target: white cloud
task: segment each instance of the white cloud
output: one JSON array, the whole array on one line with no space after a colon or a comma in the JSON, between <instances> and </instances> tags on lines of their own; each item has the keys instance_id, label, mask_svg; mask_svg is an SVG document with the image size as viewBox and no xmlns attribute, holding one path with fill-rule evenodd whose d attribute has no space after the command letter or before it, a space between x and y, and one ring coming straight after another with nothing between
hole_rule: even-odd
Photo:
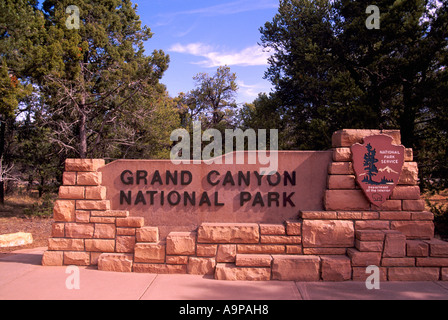
<instances>
[{"instance_id":1,"label":"white cloud","mask_svg":"<svg viewBox=\"0 0 448 320\"><path fill-rule=\"evenodd\" d=\"M268 82L253 84L247 84L241 80L237 80L237 82L239 89L240 98L245 101L247 102L251 102L257 98L259 94L259 93L266 92L266 93L271 91L271 86Z\"/></svg>"},{"instance_id":2,"label":"white cloud","mask_svg":"<svg viewBox=\"0 0 448 320\"><path fill-rule=\"evenodd\" d=\"M262 47L257 45L246 48L240 51L227 52L215 50L213 47L202 43L192 43L185 45L179 44L175 44L168 50L170 51L180 53L184 53L205 58L207 59L193 63L208 67L216 67L225 65L232 66L262 66L268 64L268 58L270 57L270 53L265 51Z\"/></svg>"}]
</instances>

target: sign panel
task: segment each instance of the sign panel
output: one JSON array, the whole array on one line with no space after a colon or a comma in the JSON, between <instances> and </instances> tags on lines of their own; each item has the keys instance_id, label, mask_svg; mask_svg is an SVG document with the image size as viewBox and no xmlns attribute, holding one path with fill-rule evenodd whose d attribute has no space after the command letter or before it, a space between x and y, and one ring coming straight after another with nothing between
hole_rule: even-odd
<instances>
[{"instance_id":1,"label":"sign panel","mask_svg":"<svg viewBox=\"0 0 448 320\"><path fill-rule=\"evenodd\" d=\"M392 137L385 135L375 135L364 138L364 144L354 144L351 148L353 156L353 164L357 181L360 186L371 203L375 205L380 206L389 198L399 180L404 162L405 147L401 145L392 145Z\"/></svg>"},{"instance_id":2,"label":"sign panel","mask_svg":"<svg viewBox=\"0 0 448 320\"><path fill-rule=\"evenodd\" d=\"M145 226L158 226L162 233L166 234L172 229L179 231L193 231L203 222L243 223L247 222L268 223L283 223L287 220L296 220L300 210L323 210L323 199L326 187L327 169L332 157L332 151L276 151L278 155L278 170L270 175L259 168L267 167L259 163L249 164L239 164L235 162L231 164L211 164L203 161L199 164L174 164L168 160L117 160L100 169L103 177L102 185L107 187L107 199L111 201L111 207L117 210L128 210L132 216L141 216L145 218ZM245 151L246 159L250 151Z\"/></svg>"}]
</instances>

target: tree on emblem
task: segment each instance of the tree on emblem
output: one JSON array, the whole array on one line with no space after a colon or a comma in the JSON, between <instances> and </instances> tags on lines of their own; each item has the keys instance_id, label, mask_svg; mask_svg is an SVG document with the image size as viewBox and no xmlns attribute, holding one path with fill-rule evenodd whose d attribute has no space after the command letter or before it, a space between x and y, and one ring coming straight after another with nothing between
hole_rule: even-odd
<instances>
[{"instance_id":1,"label":"tree on emblem","mask_svg":"<svg viewBox=\"0 0 448 320\"><path fill-rule=\"evenodd\" d=\"M379 184L371 179L374 175L375 177L378 172L378 170L375 164L379 161L375 156L376 156L376 149L373 149L373 148L370 143L365 147L367 148L367 152L364 156L364 168L367 172L368 177L366 176L363 180L363 182L365 182L369 184Z\"/></svg>"}]
</instances>

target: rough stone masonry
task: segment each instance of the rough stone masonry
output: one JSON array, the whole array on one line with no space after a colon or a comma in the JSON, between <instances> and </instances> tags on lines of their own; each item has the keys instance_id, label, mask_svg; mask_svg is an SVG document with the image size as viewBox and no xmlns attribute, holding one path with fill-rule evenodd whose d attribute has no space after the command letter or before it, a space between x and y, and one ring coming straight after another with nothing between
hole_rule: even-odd
<instances>
[{"instance_id":1,"label":"rough stone masonry","mask_svg":"<svg viewBox=\"0 0 448 320\"><path fill-rule=\"evenodd\" d=\"M319 161L292 161L295 153L287 154L289 166L285 171L290 172L297 171L297 186L288 185L283 192L294 192L300 196L302 184L306 182L320 203L309 204L301 200L294 200L295 205L286 218L279 213L268 212L269 207L254 208L247 204L256 219L241 222L235 212L217 213L216 217L204 214L205 208L183 212L186 223L176 228L175 224L168 227L148 223L152 215L161 214L160 208L143 217L136 214L131 207L127 210L116 207L119 195L111 193L110 183L119 184L120 177L106 177L105 161L98 159L67 159L58 199L55 204L52 234L42 260L43 265L61 265L98 266L98 270L124 272L209 274L220 280L234 280L363 281L367 278L366 267L370 265L379 266L383 281L427 281L448 280L448 243L434 238L433 213L426 211L418 185L418 166L413 160L413 149L406 149L405 161L398 184L391 195L381 207L371 205L355 181L350 147L355 143L362 143L365 136L388 134L398 146L401 142L399 130L340 130L333 135L333 150L319 155ZM323 178L301 180L300 168L301 164L309 171L324 166ZM262 186L257 186L249 192L279 192ZM219 192L243 191L239 185L231 186ZM236 206L231 206L246 220L250 214L238 211ZM195 187L198 193L204 184L200 180ZM222 202L229 206L229 199L224 197ZM180 205L176 210L181 214L183 209ZM164 164L159 170L168 170ZM198 215L205 220L197 220Z\"/></svg>"}]
</instances>

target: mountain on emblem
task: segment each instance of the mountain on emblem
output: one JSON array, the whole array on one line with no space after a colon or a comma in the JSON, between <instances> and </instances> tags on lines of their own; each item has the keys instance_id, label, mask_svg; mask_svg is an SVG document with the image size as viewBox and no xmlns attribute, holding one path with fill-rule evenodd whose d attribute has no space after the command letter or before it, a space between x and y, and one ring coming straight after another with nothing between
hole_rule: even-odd
<instances>
[{"instance_id":1,"label":"mountain on emblem","mask_svg":"<svg viewBox=\"0 0 448 320\"><path fill-rule=\"evenodd\" d=\"M376 135L364 138L364 144L356 144L352 145L353 163L356 175L356 179L361 188L371 203L380 206L388 199L399 180L400 174L403 166L404 160L405 147L401 145L399 146L392 144L392 137L385 135Z\"/></svg>"}]
</instances>

